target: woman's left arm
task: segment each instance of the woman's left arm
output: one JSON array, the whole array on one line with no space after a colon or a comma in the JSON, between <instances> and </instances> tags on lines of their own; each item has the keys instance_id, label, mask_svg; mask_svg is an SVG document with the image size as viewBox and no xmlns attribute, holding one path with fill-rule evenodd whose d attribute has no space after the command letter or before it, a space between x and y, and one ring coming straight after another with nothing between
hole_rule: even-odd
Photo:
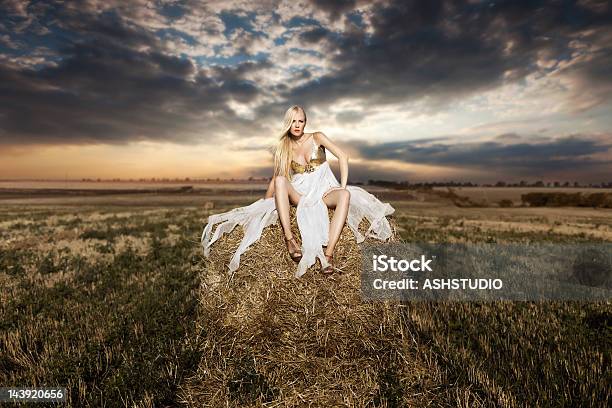
<instances>
[{"instance_id":1,"label":"woman's left arm","mask_svg":"<svg viewBox=\"0 0 612 408\"><path fill-rule=\"evenodd\" d=\"M340 166L341 184L342 188L346 188L348 177L348 163L349 157L347 153L346 153L330 140L324 133L320 132L316 132L314 136L316 137L315 141L320 145L322 145L333 154L338 158Z\"/></svg>"}]
</instances>

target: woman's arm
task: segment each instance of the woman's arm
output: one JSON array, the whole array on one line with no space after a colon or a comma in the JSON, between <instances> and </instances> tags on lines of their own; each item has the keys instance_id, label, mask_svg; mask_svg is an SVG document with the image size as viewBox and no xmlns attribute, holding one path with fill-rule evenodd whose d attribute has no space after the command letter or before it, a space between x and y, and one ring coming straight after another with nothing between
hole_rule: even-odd
<instances>
[{"instance_id":1,"label":"woman's arm","mask_svg":"<svg viewBox=\"0 0 612 408\"><path fill-rule=\"evenodd\" d=\"M265 194L265 199L273 197L274 193L274 183L275 179L276 178L272 177L267 190Z\"/></svg>"},{"instance_id":2,"label":"woman's arm","mask_svg":"<svg viewBox=\"0 0 612 408\"><path fill-rule=\"evenodd\" d=\"M320 132L315 132L313 136L318 145L322 145L333 154L338 158L340 166L341 184L342 188L346 188L348 177L348 163L349 157L347 153L346 153L330 140L324 133Z\"/></svg>"}]
</instances>

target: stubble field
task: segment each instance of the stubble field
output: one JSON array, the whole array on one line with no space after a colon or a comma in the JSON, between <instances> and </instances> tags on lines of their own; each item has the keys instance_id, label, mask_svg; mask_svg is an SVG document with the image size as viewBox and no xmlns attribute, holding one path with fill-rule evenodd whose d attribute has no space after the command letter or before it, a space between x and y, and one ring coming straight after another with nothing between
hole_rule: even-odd
<instances>
[{"instance_id":1,"label":"stubble field","mask_svg":"<svg viewBox=\"0 0 612 408\"><path fill-rule=\"evenodd\" d=\"M202 277L207 268L198 242L208 215L250 203L261 196L245 194L155 194L147 195L91 197L15 197L0 201L0 339L0 383L4 386L65 386L69 391L68 406L200 406L208 404L197 395L197 381L207 380L202 361L210 357L211 341L226 342L227 331L210 332L214 317L202 306ZM388 323L403 340L386 343L374 327L364 325L362 334L374 344L388 344L394 349L371 351L384 359L394 352L406 366L391 364L374 376L373 393L359 401L364 406L606 406L610 395L611 303L545 302L443 303L408 302L388 305L396 309L401 321ZM405 195L385 191L377 195L396 208L395 220L404 241L451 242L612 242L612 210L585 208L460 208L435 195ZM268 378L258 369L260 361L235 360L232 367L238 374L224 385L225 406L286 406L292 389L298 378ZM326 290L333 290L339 282L306 275L302 279L314 282ZM350 354L327 355L328 363L346 364ZM343 290L359 292L359 286L342 285ZM346 396L337 400L337 405L350 405ZM300 405L318 404L304 399ZM300 310L294 310L296 321L300 319Z\"/></svg>"}]
</instances>

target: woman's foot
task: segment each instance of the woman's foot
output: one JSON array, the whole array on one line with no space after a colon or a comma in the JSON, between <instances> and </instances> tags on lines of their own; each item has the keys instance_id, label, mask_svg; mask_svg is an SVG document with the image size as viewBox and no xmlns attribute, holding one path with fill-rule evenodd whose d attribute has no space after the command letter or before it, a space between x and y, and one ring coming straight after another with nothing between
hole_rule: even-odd
<instances>
[{"instance_id":1,"label":"woman's foot","mask_svg":"<svg viewBox=\"0 0 612 408\"><path fill-rule=\"evenodd\" d=\"M300 261L302 257L302 253L300 247L293 236L289 238L285 237L285 239L287 246L288 251L292 260L296 262Z\"/></svg>"},{"instance_id":2,"label":"woman's foot","mask_svg":"<svg viewBox=\"0 0 612 408\"><path fill-rule=\"evenodd\" d=\"M326 259L329 264L329 265L321 269L322 273L327 275L331 274L335 271L341 272L341 270L335 267L334 263L333 254L330 255L324 254Z\"/></svg>"}]
</instances>

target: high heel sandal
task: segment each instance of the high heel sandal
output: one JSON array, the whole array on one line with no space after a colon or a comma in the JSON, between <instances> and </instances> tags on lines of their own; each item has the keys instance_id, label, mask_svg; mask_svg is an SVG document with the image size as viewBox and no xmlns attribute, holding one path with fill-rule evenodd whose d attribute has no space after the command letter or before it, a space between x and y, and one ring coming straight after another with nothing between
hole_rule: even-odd
<instances>
[{"instance_id":1,"label":"high heel sandal","mask_svg":"<svg viewBox=\"0 0 612 408\"><path fill-rule=\"evenodd\" d=\"M321 269L322 273L327 275L331 274L335 271L339 272L343 272L342 269L336 268L334 264L333 254L331 255L324 254L325 257L329 265Z\"/></svg>"},{"instance_id":2,"label":"high heel sandal","mask_svg":"<svg viewBox=\"0 0 612 408\"><path fill-rule=\"evenodd\" d=\"M299 246L295 240L296 239L292 236L291 238L286 238L285 236L285 239L289 253L291 258L294 262L298 262L300 261L302 257L302 253ZM290 247L289 243L293 241L293 247Z\"/></svg>"}]
</instances>

